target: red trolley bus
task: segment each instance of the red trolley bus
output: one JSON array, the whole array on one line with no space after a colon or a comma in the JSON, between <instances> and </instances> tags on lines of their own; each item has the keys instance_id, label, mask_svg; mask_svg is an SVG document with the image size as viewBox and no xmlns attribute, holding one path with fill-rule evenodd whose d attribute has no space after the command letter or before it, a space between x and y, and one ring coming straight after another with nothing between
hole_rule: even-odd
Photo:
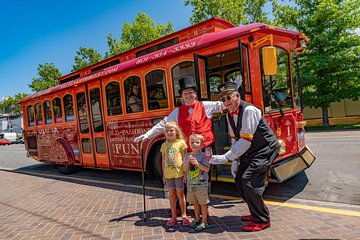
<instances>
[{"instance_id":1,"label":"red trolley bus","mask_svg":"<svg viewBox=\"0 0 360 240\"><path fill-rule=\"evenodd\" d=\"M108 169L121 169L133 171L142 171L140 144L134 143L133 139L147 131L176 107L182 104L178 91L179 87L178 80L184 76L194 76L198 86L198 99L203 100L219 100L217 86L224 81L233 81L238 75L242 75L241 97L262 110L267 121L276 134L281 146L281 153L272 166L271 171L273 178L281 182L310 167L315 158L304 142L304 124L302 110L301 81L297 56L303 51L308 38L301 33L258 23L237 27L222 19L213 18L187 28L60 78L57 86L24 98L20 101L24 114L24 137L28 155L39 161L53 163L62 173L69 173L74 166L81 166ZM145 171L161 176L161 156L159 149L165 136L159 136L143 143ZM213 124L216 138L215 149L217 154L222 154L230 144L224 114L219 114L213 117ZM218 181L232 181L228 165L214 167L212 178ZM137 103L131 100L134 96L138 99Z\"/></svg>"}]
</instances>

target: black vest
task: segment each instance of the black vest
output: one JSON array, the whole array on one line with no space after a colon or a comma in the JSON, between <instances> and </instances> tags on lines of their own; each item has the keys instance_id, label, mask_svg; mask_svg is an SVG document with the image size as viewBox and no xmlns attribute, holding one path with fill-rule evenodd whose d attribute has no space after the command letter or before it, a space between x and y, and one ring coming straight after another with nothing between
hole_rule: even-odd
<instances>
[{"instance_id":1,"label":"black vest","mask_svg":"<svg viewBox=\"0 0 360 240\"><path fill-rule=\"evenodd\" d=\"M240 157L251 158L261 158L266 155L271 154L278 148L278 142L276 137L272 130L267 123L263 116L262 116L260 120L257 128L253 136L253 139L251 143L250 148ZM243 111L247 106L251 106L253 105L244 101L240 102L238 118L236 129L235 124L233 119L228 112L228 120L233 131L234 132L236 141L240 139L240 132L242 123Z\"/></svg>"}]
</instances>

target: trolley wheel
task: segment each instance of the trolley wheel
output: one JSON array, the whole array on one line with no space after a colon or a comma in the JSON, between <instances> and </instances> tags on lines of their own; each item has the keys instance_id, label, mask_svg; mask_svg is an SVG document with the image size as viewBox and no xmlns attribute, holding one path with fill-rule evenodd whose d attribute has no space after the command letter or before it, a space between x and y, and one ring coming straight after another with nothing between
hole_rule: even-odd
<instances>
[{"instance_id":1,"label":"trolley wheel","mask_svg":"<svg viewBox=\"0 0 360 240\"><path fill-rule=\"evenodd\" d=\"M71 165L56 165L57 170L62 174L64 174L65 175L74 173L76 169L75 166Z\"/></svg>"},{"instance_id":2,"label":"trolley wheel","mask_svg":"<svg viewBox=\"0 0 360 240\"><path fill-rule=\"evenodd\" d=\"M161 145L160 145L156 147L154 153L154 157L152 163L152 168L153 172L157 178L162 179L163 175L162 170L162 155L160 151Z\"/></svg>"}]
</instances>

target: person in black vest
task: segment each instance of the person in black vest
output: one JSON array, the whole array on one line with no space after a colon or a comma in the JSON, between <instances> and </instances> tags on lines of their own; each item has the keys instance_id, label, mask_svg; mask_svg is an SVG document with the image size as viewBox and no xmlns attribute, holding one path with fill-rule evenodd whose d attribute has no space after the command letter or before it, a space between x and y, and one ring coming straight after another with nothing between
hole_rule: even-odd
<instances>
[{"instance_id":1,"label":"person in black vest","mask_svg":"<svg viewBox=\"0 0 360 240\"><path fill-rule=\"evenodd\" d=\"M227 118L228 128L232 143L231 149L223 155L213 155L210 161L211 164L223 164L228 161L232 161L231 172L235 179L236 186L243 200L247 203L251 214L240 217L244 221L250 221L250 223L243 226L243 231L259 231L270 226L270 218L269 211L264 202L262 196L265 189L264 183L269 169L273 161L277 156L279 152L279 148L276 137L264 118L261 111L254 106L240 99L240 95L237 91L237 84L233 82L225 82L218 87L220 94L220 98L224 105L228 109ZM240 160L240 165L237 164Z\"/></svg>"}]
</instances>

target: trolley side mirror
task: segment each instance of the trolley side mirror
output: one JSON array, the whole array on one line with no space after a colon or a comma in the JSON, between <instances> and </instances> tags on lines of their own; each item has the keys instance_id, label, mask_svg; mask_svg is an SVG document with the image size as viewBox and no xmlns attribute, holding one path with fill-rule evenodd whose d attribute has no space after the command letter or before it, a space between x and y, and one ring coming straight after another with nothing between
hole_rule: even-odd
<instances>
[{"instance_id":1,"label":"trolley side mirror","mask_svg":"<svg viewBox=\"0 0 360 240\"><path fill-rule=\"evenodd\" d=\"M263 65L264 75L276 75L277 73L277 61L276 48L272 46L267 46L262 48L262 59Z\"/></svg>"}]
</instances>

